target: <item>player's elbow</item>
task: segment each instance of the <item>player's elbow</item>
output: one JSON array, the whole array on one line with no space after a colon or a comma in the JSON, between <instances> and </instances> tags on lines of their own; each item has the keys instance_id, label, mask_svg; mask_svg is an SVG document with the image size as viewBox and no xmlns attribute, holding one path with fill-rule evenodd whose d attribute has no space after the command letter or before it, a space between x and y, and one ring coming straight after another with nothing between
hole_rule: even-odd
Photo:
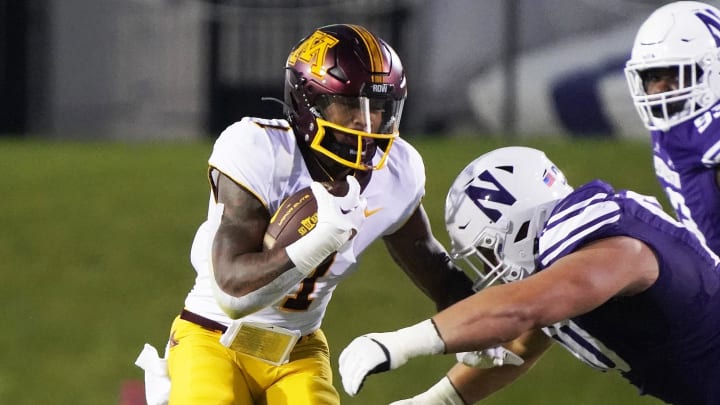
<instances>
[{"instance_id":1,"label":"player's elbow","mask_svg":"<svg viewBox=\"0 0 720 405\"><path fill-rule=\"evenodd\" d=\"M235 286L237 285L236 280L215 268L210 275L210 283L212 287L214 297L218 305L226 315L232 319L237 319L247 315L258 310L251 305L253 300L244 299L245 293L238 290Z\"/></svg>"},{"instance_id":2,"label":"player's elbow","mask_svg":"<svg viewBox=\"0 0 720 405\"><path fill-rule=\"evenodd\" d=\"M236 297L241 297L245 294L241 289L237 288L238 283L236 282L235 278L228 276L220 272L214 273L214 280L216 285L220 290L226 294Z\"/></svg>"},{"instance_id":3,"label":"player's elbow","mask_svg":"<svg viewBox=\"0 0 720 405\"><path fill-rule=\"evenodd\" d=\"M229 306L225 305L219 301L218 302L219 306L226 315L230 318L234 320L239 319L247 315L252 312L244 311L242 309Z\"/></svg>"},{"instance_id":4,"label":"player's elbow","mask_svg":"<svg viewBox=\"0 0 720 405\"><path fill-rule=\"evenodd\" d=\"M306 274L294 268L292 268L274 279L270 282L258 288L244 294L230 294L222 289L219 284L214 278L212 283L214 295L219 307L231 318L236 319L251 314L276 302L281 298L297 287L297 284L306 277Z\"/></svg>"},{"instance_id":5,"label":"player's elbow","mask_svg":"<svg viewBox=\"0 0 720 405\"><path fill-rule=\"evenodd\" d=\"M234 296L226 293L218 288L214 288L214 296L218 305L227 316L232 319L238 319L251 314L267 306L270 302L270 300L256 293L252 293L245 296Z\"/></svg>"},{"instance_id":6,"label":"player's elbow","mask_svg":"<svg viewBox=\"0 0 720 405\"><path fill-rule=\"evenodd\" d=\"M239 298L251 293L259 287L257 283L242 276L247 273L232 263L223 263L222 261L218 261L214 266L211 276L216 287L226 294Z\"/></svg>"},{"instance_id":7,"label":"player's elbow","mask_svg":"<svg viewBox=\"0 0 720 405\"><path fill-rule=\"evenodd\" d=\"M232 319L237 319L252 313L259 309L252 306L252 300L243 299L243 297L231 295L224 291L220 284L215 282L213 290L215 299L218 305L226 315Z\"/></svg>"}]
</instances>

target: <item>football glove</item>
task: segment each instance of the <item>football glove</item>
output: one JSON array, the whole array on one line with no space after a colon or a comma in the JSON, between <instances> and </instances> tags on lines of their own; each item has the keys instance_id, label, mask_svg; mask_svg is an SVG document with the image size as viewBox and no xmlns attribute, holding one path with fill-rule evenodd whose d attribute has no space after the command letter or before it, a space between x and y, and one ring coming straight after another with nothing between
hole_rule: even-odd
<instances>
[{"instance_id":1,"label":"football glove","mask_svg":"<svg viewBox=\"0 0 720 405\"><path fill-rule=\"evenodd\" d=\"M518 366L523 364L524 360L519 356L501 346L494 347L479 351L465 352L457 353L456 357L458 361L470 367L479 368L489 368L507 365L511 365Z\"/></svg>"},{"instance_id":2,"label":"football glove","mask_svg":"<svg viewBox=\"0 0 720 405\"><path fill-rule=\"evenodd\" d=\"M339 359L339 369L344 389L350 396L355 396L362 387L368 375L388 371L404 365L410 358L422 355L439 354L444 352L445 346L432 321L428 319L415 325L392 332L367 334L354 339L341 353Z\"/></svg>"},{"instance_id":3,"label":"football glove","mask_svg":"<svg viewBox=\"0 0 720 405\"><path fill-rule=\"evenodd\" d=\"M311 187L318 209L318 222L315 228L305 236L285 248L287 254L298 270L307 275L325 260L328 256L342 248L355 234L362 224L365 218L363 213L368 201L360 193L360 185L354 177L347 175L348 191L345 196L339 197L332 195L320 182L312 182Z\"/></svg>"}]
</instances>

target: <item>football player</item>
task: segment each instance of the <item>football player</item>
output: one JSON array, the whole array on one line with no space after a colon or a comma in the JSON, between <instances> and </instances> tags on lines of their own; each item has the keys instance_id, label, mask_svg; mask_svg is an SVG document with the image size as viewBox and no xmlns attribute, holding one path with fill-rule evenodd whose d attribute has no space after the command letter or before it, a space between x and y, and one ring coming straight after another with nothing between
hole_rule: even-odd
<instances>
[{"instance_id":1,"label":"football player","mask_svg":"<svg viewBox=\"0 0 720 405\"><path fill-rule=\"evenodd\" d=\"M653 161L657 177L680 221L715 252L720 254L720 104L720 57L720 10L705 3L690 1L679 1L662 6L650 15L640 28L635 39L631 57L626 64L625 72L634 104L645 126L650 130L653 152Z\"/></svg>"},{"instance_id":2,"label":"football player","mask_svg":"<svg viewBox=\"0 0 720 405\"><path fill-rule=\"evenodd\" d=\"M477 271L485 288L427 320L394 332L369 334L354 339L340 355L340 372L345 390L355 396L369 374L397 368L414 356L480 349L515 340L511 349L526 359L523 366L478 370L459 364L431 389L399 404L469 404L478 401L520 377L554 341L596 370L616 370L642 393L676 405L715 405L720 394L720 259L680 223L663 211L656 199L628 191L616 191L608 184L597 179L573 190L557 167L539 150L522 147L506 147L484 154L469 164L453 183L446 200L446 225L452 241L451 255Z\"/></svg>"},{"instance_id":3,"label":"football player","mask_svg":"<svg viewBox=\"0 0 720 405\"><path fill-rule=\"evenodd\" d=\"M190 255L197 277L180 314L173 322L166 351L169 381L163 377L163 359L144 351L137 362L146 369L147 395L172 404L294 404L339 405L338 391L333 387L328 345L320 325L336 285L357 268L358 258L375 240L383 239L392 258L441 309L473 293L472 280L452 263L445 249L434 239L422 203L426 175L420 154L398 134L408 87L400 57L386 42L361 26L342 24L319 27L291 50L286 65L284 100L286 119L264 119L247 117L229 126L217 139L209 159L210 196L207 220L198 228ZM263 250L263 237L272 215L287 197L310 185L318 205L317 223L310 233L287 246ZM337 197L328 193L319 182L347 182L347 195ZM501 348L488 354L501 363L505 355Z\"/></svg>"}]
</instances>

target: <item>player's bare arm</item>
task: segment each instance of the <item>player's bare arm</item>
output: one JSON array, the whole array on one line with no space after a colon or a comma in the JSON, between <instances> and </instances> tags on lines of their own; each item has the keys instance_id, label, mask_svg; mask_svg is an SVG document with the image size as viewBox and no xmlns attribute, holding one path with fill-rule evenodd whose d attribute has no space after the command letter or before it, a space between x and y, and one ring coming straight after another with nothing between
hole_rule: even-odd
<instances>
[{"instance_id":1,"label":"player's bare arm","mask_svg":"<svg viewBox=\"0 0 720 405\"><path fill-rule=\"evenodd\" d=\"M552 344L552 339L538 329L526 332L513 341L506 344L504 346L523 358L525 362L521 365L508 365L492 368L481 368L469 367L461 363L456 364L448 371L447 375L452 385L459 388L458 393L463 399L465 403L471 404L487 397L493 393L510 384L531 369Z\"/></svg>"},{"instance_id":2,"label":"player's bare arm","mask_svg":"<svg viewBox=\"0 0 720 405\"><path fill-rule=\"evenodd\" d=\"M432 318L445 344L447 352L458 352L487 347L515 339L526 331L545 326L588 312L615 296L634 295L647 289L658 277L658 265L652 250L642 242L628 237L613 237L594 242L559 260L548 268L526 279L513 283L490 287L456 304Z\"/></svg>"},{"instance_id":3,"label":"player's bare arm","mask_svg":"<svg viewBox=\"0 0 720 405\"><path fill-rule=\"evenodd\" d=\"M242 296L267 284L292 267L292 263L284 249L274 249L262 251L262 240L270 218L270 214L265 206L251 193L220 172L218 180L217 194L218 202L225 205L221 221L213 243L212 254L214 273L218 285L227 293L234 296Z\"/></svg>"},{"instance_id":4,"label":"player's bare arm","mask_svg":"<svg viewBox=\"0 0 720 405\"><path fill-rule=\"evenodd\" d=\"M471 280L453 264L444 248L433 236L428 218L422 205L419 205L407 222L395 233L384 238L388 250L395 261L409 276L418 287L429 297L434 300L439 310L443 309L473 293Z\"/></svg>"}]
</instances>

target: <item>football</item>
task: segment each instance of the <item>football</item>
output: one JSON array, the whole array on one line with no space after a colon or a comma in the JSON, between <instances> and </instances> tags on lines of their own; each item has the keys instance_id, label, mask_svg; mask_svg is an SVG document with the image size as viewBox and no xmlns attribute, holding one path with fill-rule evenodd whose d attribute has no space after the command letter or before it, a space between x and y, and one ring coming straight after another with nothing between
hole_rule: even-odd
<instances>
[{"instance_id":1,"label":"football","mask_svg":"<svg viewBox=\"0 0 720 405\"><path fill-rule=\"evenodd\" d=\"M312 230L317 223L317 204L310 187L306 187L286 198L280 205L278 209L271 218L265 233L263 241L263 246L266 251L276 246L281 247L285 247L301 238ZM330 193L334 195L344 195L347 191L347 183L343 182L335 182L331 183L322 183Z\"/></svg>"}]
</instances>

